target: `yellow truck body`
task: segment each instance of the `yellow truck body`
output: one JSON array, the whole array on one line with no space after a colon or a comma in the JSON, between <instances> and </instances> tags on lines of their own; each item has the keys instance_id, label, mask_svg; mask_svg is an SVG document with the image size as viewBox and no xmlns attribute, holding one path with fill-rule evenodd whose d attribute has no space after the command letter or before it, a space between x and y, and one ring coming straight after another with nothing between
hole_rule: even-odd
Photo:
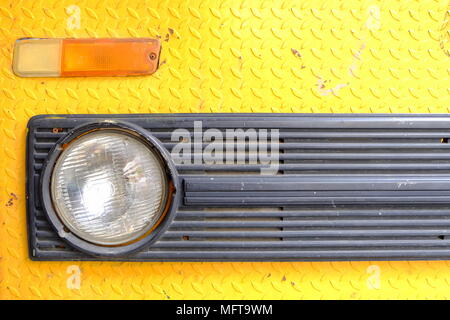
<instances>
[{"instance_id":1,"label":"yellow truck body","mask_svg":"<svg viewBox=\"0 0 450 320\"><path fill-rule=\"evenodd\" d=\"M29 118L38 114L67 114L241 112L390 113L448 113L450 106L450 61L449 0L401 1L324 1L259 1L167 0L139 1L73 0L23 1L1 0L0 8L0 299L321 299L450 298L450 263L446 261L396 262L191 262L34 262L29 259L26 227L25 166L26 125ZM162 44L159 70L148 77L59 78L19 78L12 73L12 54L15 40L24 37L50 38L141 37L159 38Z\"/></svg>"}]
</instances>

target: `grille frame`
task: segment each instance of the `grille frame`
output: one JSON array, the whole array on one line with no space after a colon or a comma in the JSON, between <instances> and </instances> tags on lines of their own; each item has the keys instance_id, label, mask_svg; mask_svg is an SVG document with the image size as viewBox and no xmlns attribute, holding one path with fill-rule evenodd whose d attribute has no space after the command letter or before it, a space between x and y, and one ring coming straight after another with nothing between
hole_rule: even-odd
<instances>
[{"instance_id":1,"label":"grille frame","mask_svg":"<svg viewBox=\"0 0 450 320\"><path fill-rule=\"evenodd\" d=\"M212 203L207 199L192 205L186 186L190 181L208 179L215 175L197 173L209 171L206 165L191 178L190 169L176 164L178 170L184 172L180 174L180 210L161 239L147 248L128 256L113 257L91 256L76 250L65 243L53 240L55 234L48 230L44 232L38 226L44 224L35 196L39 191L39 166L35 162L36 156L43 157L37 148L37 133L52 128L62 128L62 136L77 126L106 119L129 122L144 128L158 138L164 130L179 127L192 128L194 121L203 121L208 128L280 128L284 129L297 131L304 136L322 127L338 132L338 136L346 136L363 145L353 133L365 132L367 136L378 134L384 136L391 134L405 140L408 133L423 130L427 140L445 138L450 135L450 119L449 115L381 114L163 114L109 115L42 115L31 118L28 124L27 153L27 216L29 243L29 255L32 260L56 261L71 260L124 261L341 261L364 260L450 260L450 227L429 229L439 223L444 225L450 223L450 201L444 199L442 203L428 201L428 205L408 206L403 202L397 207L381 208L374 204L366 209L357 209L359 216L348 207L349 203L338 204L328 199L322 209L315 204L304 209L285 203L282 197L278 206L282 210L274 210L277 201L259 206L242 200L242 208L236 212L236 203L231 208L225 203ZM446 162L435 162L418 173L411 173L413 169L389 168L390 172L408 172L404 179L409 180L429 177L428 187L450 182L450 177L439 173L448 170ZM203 241L191 240L203 232L194 226L196 221L213 229L219 226L228 237L228 241L215 240L211 241L203 234ZM423 149L431 152L415 152L421 158L435 161L440 157L447 161L448 153L437 154L425 143L419 142ZM301 179L305 174L285 166L287 174L276 176L279 184L286 179ZM250 225L253 233L261 236L258 240L246 238L244 225ZM387 219L377 227L376 212L401 219ZM341 161L353 161L352 152L333 155L348 158ZM223 219L234 219L236 228L230 231L227 224ZM329 219L334 215L340 219L344 216L356 215L358 219L338 220ZM418 189L423 197L431 196L436 190L430 190ZM243 177L250 178L244 169L228 179ZM373 176L380 178L390 173L379 173L374 169ZM183 230L187 230L189 240L183 242ZM368 153L355 152L353 156L367 157ZM388 146L375 150L389 151L395 148ZM44 246L53 241L55 247L51 250ZM361 229L361 221L373 229ZM384 152L386 157L396 157L395 153ZM390 239L400 236L420 239ZM406 145L395 142L400 148L409 149ZM397 228L406 225L413 229L402 230ZM356 169L354 178L363 177ZM442 181L430 179L439 174ZM199 207L209 208L207 212L200 212ZM284 235L281 241L275 241L280 235ZM333 169L338 172L352 169ZM362 166L370 161L362 159ZM440 130L447 135L442 135L435 132ZM364 250L358 250L358 246L364 246ZM397 243L398 247L392 246L393 241ZM224 171L220 171L216 175L221 176ZM269 219L280 218L278 222ZM412 168L416 160L411 160ZM272 231L276 227L281 231ZM377 167L384 167L382 162ZM302 147L308 146L303 142ZM189 217L188 223L184 220Z\"/></svg>"}]
</instances>

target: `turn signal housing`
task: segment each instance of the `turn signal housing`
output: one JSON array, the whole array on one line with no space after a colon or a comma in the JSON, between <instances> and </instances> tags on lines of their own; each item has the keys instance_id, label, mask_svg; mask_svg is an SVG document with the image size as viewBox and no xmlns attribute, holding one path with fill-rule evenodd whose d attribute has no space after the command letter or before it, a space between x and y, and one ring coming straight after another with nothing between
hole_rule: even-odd
<instances>
[{"instance_id":1,"label":"turn signal housing","mask_svg":"<svg viewBox=\"0 0 450 320\"><path fill-rule=\"evenodd\" d=\"M153 73L157 70L161 46L159 40L146 38L106 39L45 39L32 38L16 40L13 61L13 72L20 77L61 77L84 76L125 76L148 75Z\"/></svg>"}]
</instances>

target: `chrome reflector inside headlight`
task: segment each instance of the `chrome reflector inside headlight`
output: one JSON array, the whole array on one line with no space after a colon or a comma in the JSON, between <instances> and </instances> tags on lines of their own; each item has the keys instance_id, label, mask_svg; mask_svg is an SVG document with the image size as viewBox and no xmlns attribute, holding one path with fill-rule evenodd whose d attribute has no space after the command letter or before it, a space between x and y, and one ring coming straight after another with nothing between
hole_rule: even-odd
<instances>
[{"instance_id":1,"label":"chrome reflector inside headlight","mask_svg":"<svg viewBox=\"0 0 450 320\"><path fill-rule=\"evenodd\" d=\"M151 230L161 216L167 193L167 182L165 177L164 168L158 156L145 144L129 134L115 130L101 130L85 134L68 145L57 160L53 172L51 180L51 195L57 214L69 230L80 237L92 243L104 245L116 245L133 241Z\"/></svg>"}]
</instances>

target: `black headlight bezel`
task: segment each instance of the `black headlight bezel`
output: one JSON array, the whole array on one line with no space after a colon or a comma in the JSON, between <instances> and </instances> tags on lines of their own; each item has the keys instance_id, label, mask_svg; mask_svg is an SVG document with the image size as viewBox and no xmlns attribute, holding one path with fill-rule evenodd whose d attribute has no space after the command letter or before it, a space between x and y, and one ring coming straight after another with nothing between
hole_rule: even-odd
<instances>
[{"instance_id":1,"label":"black headlight bezel","mask_svg":"<svg viewBox=\"0 0 450 320\"><path fill-rule=\"evenodd\" d=\"M158 139L154 137L146 130L134 124L122 121L106 120L105 121L93 122L79 126L75 128L59 139L55 145L50 151L47 158L43 163L42 174L40 180L40 198L46 217L59 236L75 248L86 253L94 256L113 257L119 257L131 254L156 241L164 232L172 222L176 214L179 202L180 192L178 173L167 150L161 144ZM70 143L79 137L90 132L99 130L113 130L125 132L136 137L144 143L158 155L161 159L161 163L164 167L168 183L168 195L165 200L166 202L160 219L155 226L150 229L145 235L131 242L120 245L110 246L99 245L87 241L76 235L67 228L55 210L51 196L51 179L56 161L64 150L64 146Z\"/></svg>"}]
</instances>

